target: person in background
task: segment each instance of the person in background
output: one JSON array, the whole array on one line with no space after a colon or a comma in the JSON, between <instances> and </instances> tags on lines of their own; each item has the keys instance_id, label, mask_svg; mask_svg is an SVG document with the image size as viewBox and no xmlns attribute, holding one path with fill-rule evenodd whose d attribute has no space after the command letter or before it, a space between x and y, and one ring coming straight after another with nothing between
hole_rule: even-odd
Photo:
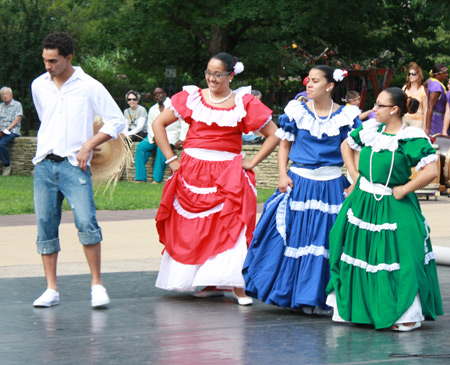
<instances>
[{"instance_id":1,"label":"person in background","mask_svg":"<svg viewBox=\"0 0 450 365\"><path fill-rule=\"evenodd\" d=\"M61 32L53 32L44 39L42 57L47 72L32 81L32 95L34 104L41 123L38 133L36 154L33 160L35 166L34 179L34 202L37 225L37 252L41 255L48 289L32 304L36 307L49 307L59 304L60 297L57 288L57 266L58 254L61 249L58 231L61 220L62 204L65 197L71 207L78 233L91 273L91 307L98 308L106 306L110 301L101 277L101 250L102 232L97 222L91 178L90 163L95 148L112 138L116 138L126 130L126 122L120 109L102 84L88 75L79 67L72 66L73 52L73 40L68 34ZM94 136L94 120L97 115L102 118L104 124Z\"/></svg>"},{"instance_id":2,"label":"person in background","mask_svg":"<svg viewBox=\"0 0 450 365\"><path fill-rule=\"evenodd\" d=\"M294 97L294 100L303 101L305 102L309 100L308 99L306 89L305 89L308 83L308 76L306 76L303 81L303 83L304 89L300 92Z\"/></svg>"},{"instance_id":3,"label":"person in background","mask_svg":"<svg viewBox=\"0 0 450 365\"><path fill-rule=\"evenodd\" d=\"M130 140L133 142L139 142L143 140L147 135L146 126L147 112L143 106L138 105L140 98L140 94L133 90L131 90L126 93L125 98L129 106L130 107L124 110L124 116L127 120L128 130L125 135L132 139Z\"/></svg>"},{"instance_id":4,"label":"person in background","mask_svg":"<svg viewBox=\"0 0 450 365\"><path fill-rule=\"evenodd\" d=\"M135 182L147 182L147 170L145 166L154 150L156 150L153 171L153 183L161 183L163 179L166 166L166 159L160 149L155 142L152 127L154 121L165 109L170 108L171 104L170 98L166 97L166 93L161 87L155 88L153 93L156 104L149 109L147 125L148 135L136 146L135 163ZM187 124L181 121L178 121L168 126L166 130L170 146L173 148L181 148L187 132Z\"/></svg>"},{"instance_id":5,"label":"person in background","mask_svg":"<svg viewBox=\"0 0 450 365\"><path fill-rule=\"evenodd\" d=\"M346 95L345 99L341 100L345 102L347 106L350 105L356 106L360 108L361 101L360 94L356 91L348 91ZM362 121L367 119L372 111L373 110L369 110L364 112L360 109L361 114L359 115L359 119Z\"/></svg>"},{"instance_id":6,"label":"person in background","mask_svg":"<svg viewBox=\"0 0 450 365\"><path fill-rule=\"evenodd\" d=\"M444 85L448 77L448 69L444 64L438 63L435 64L430 72L430 77L427 84L427 109L424 129L427 135L444 134L443 127L444 116L447 102L446 88Z\"/></svg>"},{"instance_id":7,"label":"person in background","mask_svg":"<svg viewBox=\"0 0 450 365\"><path fill-rule=\"evenodd\" d=\"M449 136L450 120L450 80L449 83L447 85L447 102L445 114L444 116L443 129L442 135L447 136Z\"/></svg>"},{"instance_id":8,"label":"person in background","mask_svg":"<svg viewBox=\"0 0 450 365\"><path fill-rule=\"evenodd\" d=\"M272 152L280 140L274 135L277 126L271 119L272 111L250 93L251 87L243 87L233 91L230 85L236 75L243 71L243 64L228 53L220 53L210 58L205 70L206 90L195 86L185 86L182 91L172 96L172 107L163 111L153 124L155 139L174 174L165 184L160 206L156 217L157 227L161 243L165 246L156 286L165 290L190 291L198 287L205 287L194 293L194 297L224 296L223 289L231 289L233 297L239 305L251 305L253 300L244 293L244 280L241 272L248 245L251 240L256 220L256 210L257 206L254 167ZM180 162L174 154L167 138L166 127L181 118L190 124ZM258 130L267 138L258 152L248 161L241 156L242 144L242 133Z\"/></svg>"},{"instance_id":9,"label":"person in background","mask_svg":"<svg viewBox=\"0 0 450 365\"><path fill-rule=\"evenodd\" d=\"M423 74L421 69L415 62L411 62L408 67L407 81L402 89L408 96L416 99L420 102L419 108L415 114L406 113L403 118L403 119L408 126L414 126L423 129L424 125L425 117L427 113L427 95L425 89L423 85Z\"/></svg>"},{"instance_id":10,"label":"person in background","mask_svg":"<svg viewBox=\"0 0 450 365\"><path fill-rule=\"evenodd\" d=\"M3 167L2 176L9 176L12 170L9 153L8 146L14 139L20 136L20 124L23 114L21 103L13 99L13 94L11 88L7 87L2 87L0 90L1 98L3 102L0 105L0 155Z\"/></svg>"},{"instance_id":11,"label":"person in background","mask_svg":"<svg viewBox=\"0 0 450 365\"><path fill-rule=\"evenodd\" d=\"M259 132L256 131L254 132L245 133L242 135L243 139L243 143L246 144L262 144L264 141L264 136L259 133ZM256 90L252 90L251 93L257 100L261 101L262 97L262 93L260 91Z\"/></svg>"}]
</instances>

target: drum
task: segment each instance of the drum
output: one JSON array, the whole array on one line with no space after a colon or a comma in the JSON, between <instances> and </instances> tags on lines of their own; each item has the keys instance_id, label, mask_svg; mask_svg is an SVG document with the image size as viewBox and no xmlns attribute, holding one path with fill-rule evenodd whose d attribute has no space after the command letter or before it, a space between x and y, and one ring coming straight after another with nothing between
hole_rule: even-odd
<instances>
[{"instance_id":1,"label":"drum","mask_svg":"<svg viewBox=\"0 0 450 365\"><path fill-rule=\"evenodd\" d=\"M442 186L450 187L450 181L449 177L450 175L449 171L450 165L449 167L450 155L449 156L450 148L450 137L439 135L435 137L435 144L437 144L438 148L437 150L440 157L439 161L440 163L439 167L440 175L440 179L439 181Z\"/></svg>"},{"instance_id":2,"label":"drum","mask_svg":"<svg viewBox=\"0 0 450 365\"><path fill-rule=\"evenodd\" d=\"M439 173L437 177L429 184L423 188L421 189L426 190L438 190L441 184L440 183L441 176L442 174L441 169L441 161L440 157L437 161L438 169ZM419 171L415 171L415 168L411 168L412 172L410 178L412 179L420 173L420 169ZM436 153L439 157L439 150L437 150ZM438 146L433 145L434 149Z\"/></svg>"}]
</instances>

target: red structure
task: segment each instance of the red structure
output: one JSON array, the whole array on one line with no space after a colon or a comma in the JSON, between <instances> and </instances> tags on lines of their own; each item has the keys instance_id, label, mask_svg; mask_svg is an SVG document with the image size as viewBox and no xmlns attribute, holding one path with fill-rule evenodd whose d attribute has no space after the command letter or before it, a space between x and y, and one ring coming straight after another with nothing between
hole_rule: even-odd
<instances>
[{"instance_id":1,"label":"red structure","mask_svg":"<svg viewBox=\"0 0 450 365\"><path fill-rule=\"evenodd\" d=\"M368 90L371 84L374 91L375 99L381 91L389 86L389 84L394 73L394 69L390 67L387 68L371 68L363 70L353 69L348 71L348 75L347 80L348 90L354 90L360 92L361 101L360 108L364 109L364 105ZM362 78L361 90L358 90L358 85L361 81ZM379 77L382 76L383 78L381 82L379 82Z\"/></svg>"}]
</instances>

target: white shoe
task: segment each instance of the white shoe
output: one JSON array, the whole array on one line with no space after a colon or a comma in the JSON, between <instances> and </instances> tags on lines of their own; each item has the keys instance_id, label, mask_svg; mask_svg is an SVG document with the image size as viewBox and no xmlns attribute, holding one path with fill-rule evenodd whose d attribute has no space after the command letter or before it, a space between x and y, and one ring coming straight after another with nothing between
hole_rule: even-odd
<instances>
[{"instance_id":1,"label":"white shoe","mask_svg":"<svg viewBox=\"0 0 450 365\"><path fill-rule=\"evenodd\" d=\"M91 288L91 304L92 308L100 308L104 307L108 304L110 303L110 299L108 295L106 290L103 285L93 285Z\"/></svg>"},{"instance_id":2,"label":"white shoe","mask_svg":"<svg viewBox=\"0 0 450 365\"><path fill-rule=\"evenodd\" d=\"M397 323L392 326L391 328L393 331L406 332L412 331L421 327L421 322L419 321L412 326L407 326L401 323Z\"/></svg>"},{"instance_id":3,"label":"white shoe","mask_svg":"<svg viewBox=\"0 0 450 365\"><path fill-rule=\"evenodd\" d=\"M33 306L36 307L50 307L59 304L59 293L53 289L47 289L40 297L33 302Z\"/></svg>"},{"instance_id":4,"label":"white shoe","mask_svg":"<svg viewBox=\"0 0 450 365\"><path fill-rule=\"evenodd\" d=\"M252 305L253 303L253 301L251 297L247 296L243 297L239 297L235 292L233 288L232 293L232 297L236 300L239 305L245 306Z\"/></svg>"},{"instance_id":5,"label":"white shoe","mask_svg":"<svg viewBox=\"0 0 450 365\"><path fill-rule=\"evenodd\" d=\"M10 164L8 167L4 167L3 170L2 176L9 176L11 173L12 167Z\"/></svg>"}]
</instances>

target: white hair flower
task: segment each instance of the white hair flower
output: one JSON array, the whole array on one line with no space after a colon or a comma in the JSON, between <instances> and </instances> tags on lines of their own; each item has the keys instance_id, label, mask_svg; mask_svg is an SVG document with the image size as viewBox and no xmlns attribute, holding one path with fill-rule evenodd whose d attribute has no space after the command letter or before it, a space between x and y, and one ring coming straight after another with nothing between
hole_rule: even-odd
<instances>
[{"instance_id":1,"label":"white hair flower","mask_svg":"<svg viewBox=\"0 0 450 365\"><path fill-rule=\"evenodd\" d=\"M347 70L337 69L335 69L333 73L333 79L337 82L339 82L343 80L348 74Z\"/></svg>"},{"instance_id":2,"label":"white hair flower","mask_svg":"<svg viewBox=\"0 0 450 365\"><path fill-rule=\"evenodd\" d=\"M234 66L234 75L236 75L242 72L243 72L244 68L244 66L242 62L238 61Z\"/></svg>"}]
</instances>

